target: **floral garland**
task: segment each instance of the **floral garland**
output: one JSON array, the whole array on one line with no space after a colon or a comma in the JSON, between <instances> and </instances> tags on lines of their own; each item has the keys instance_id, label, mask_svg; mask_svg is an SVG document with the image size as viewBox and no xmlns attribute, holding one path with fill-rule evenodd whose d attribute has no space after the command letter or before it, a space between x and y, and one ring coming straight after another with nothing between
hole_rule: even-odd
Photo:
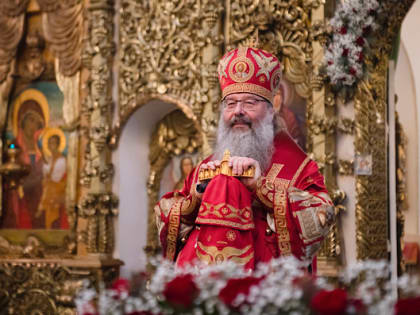
<instances>
[{"instance_id":1,"label":"floral garland","mask_svg":"<svg viewBox=\"0 0 420 315\"><path fill-rule=\"evenodd\" d=\"M306 272L302 263L292 258L282 258L266 264L260 264L257 270L251 273L240 268L231 261L212 266L196 266L178 270L171 262L160 261L154 275L150 278L145 274L140 274L130 281L118 279L110 290L101 289L99 294L94 290L87 287L80 292L76 300L77 314L86 315L129 314L127 315L182 314L202 315L207 314L245 314L249 315L266 314L394 314L398 315L415 314L420 308L420 286L418 280L411 276L402 276L399 281L399 286L406 298L395 301L392 297L390 284L388 280L389 270L387 262L369 261L361 262L343 272L337 285L329 284L326 279L314 277Z\"/></svg>"},{"instance_id":2,"label":"floral garland","mask_svg":"<svg viewBox=\"0 0 420 315\"><path fill-rule=\"evenodd\" d=\"M350 0L343 2L336 11L334 16L330 21L333 31L332 37L327 47L324 58L325 62L325 71L333 87L338 91L342 89L353 89L359 80L365 76L365 59L374 39L371 35L374 31L378 29L378 18L380 15L381 7L377 0Z\"/></svg>"}]
</instances>

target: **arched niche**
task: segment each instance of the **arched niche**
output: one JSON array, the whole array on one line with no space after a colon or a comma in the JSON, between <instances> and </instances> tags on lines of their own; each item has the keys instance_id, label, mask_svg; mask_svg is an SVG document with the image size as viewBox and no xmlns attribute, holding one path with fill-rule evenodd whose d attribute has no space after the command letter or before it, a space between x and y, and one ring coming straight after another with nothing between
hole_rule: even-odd
<instances>
[{"instance_id":1,"label":"arched niche","mask_svg":"<svg viewBox=\"0 0 420 315\"><path fill-rule=\"evenodd\" d=\"M112 156L115 172L113 184L113 192L119 196L119 205L120 211L116 223L115 255L125 263L121 270L122 275L126 276L133 272L144 269L147 262L147 256L143 249L148 248L151 255L158 252L157 235L154 222L153 207L159 196L161 178L165 168L174 156L183 154L185 150L176 150L176 146L182 146L183 139L178 130L193 129L194 136L200 138L200 134L195 127L194 123L178 105L155 98L137 106L126 120L123 125L118 136L118 141ZM162 134L162 127L167 131L172 128L175 123L177 127L174 134L168 137L167 133ZM199 139L194 147L194 152L198 151ZM159 142L159 137L164 138Z\"/></svg>"}]
</instances>

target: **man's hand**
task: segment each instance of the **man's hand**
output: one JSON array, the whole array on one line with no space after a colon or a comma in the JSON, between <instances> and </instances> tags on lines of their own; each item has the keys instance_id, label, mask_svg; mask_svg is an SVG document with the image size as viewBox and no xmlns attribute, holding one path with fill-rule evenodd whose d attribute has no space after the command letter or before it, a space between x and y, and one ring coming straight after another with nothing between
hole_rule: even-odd
<instances>
[{"instance_id":1,"label":"man's hand","mask_svg":"<svg viewBox=\"0 0 420 315\"><path fill-rule=\"evenodd\" d=\"M241 182L252 192L256 189L257 181L261 175L261 168L258 161L251 158L245 157L234 156L230 158L229 164L232 168L233 174L234 175L240 176L243 172L247 170L252 166L255 168L254 178L240 178Z\"/></svg>"},{"instance_id":2,"label":"man's hand","mask_svg":"<svg viewBox=\"0 0 420 315\"><path fill-rule=\"evenodd\" d=\"M221 165L221 161L217 160L215 160L207 163L203 163L200 165L199 172L202 170L209 169L215 170L215 169ZM202 198L203 193L199 193L196 189L194 189L194 193L197 198L201 200ZM205 183L205 181L199 181L198 179L197 184L197 185Z\"/></svg>"}]
</instances>

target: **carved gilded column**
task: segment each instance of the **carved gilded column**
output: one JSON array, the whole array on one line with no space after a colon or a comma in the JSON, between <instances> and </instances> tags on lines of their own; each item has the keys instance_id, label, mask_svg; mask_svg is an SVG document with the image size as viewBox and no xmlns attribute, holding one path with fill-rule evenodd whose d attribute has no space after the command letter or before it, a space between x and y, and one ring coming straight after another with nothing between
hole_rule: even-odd
<instances>
[{"instance_id":1,"label":"carved gilded column","mask_svg":"<svg viewBox=\"0 0 420 315\"><path fill-rule=\"evenodd\" d=\"M90 0L88 7L88 21L87 40L83 57L85 66L89 69L90 73L83 110L85 115L84 120L86 124L85 131L86 137L84 155L84 169L81 180L86 188L79 203L79 213L82 218L80 225L87 228L87 233L81 235L87 253L98 253L111 255L114 246L113 227L113 217L118 214L117 206L118 200L111 192L111 182L114 169L110 163L110 151L107 143L111 127L111 118L113 106L111 91L112 85L112 65L115 48L113 40L114 30L113 26L114 8L114 0ZM79 247L79 253L84 251Z\"/></svg>"},{"instance_id":2,"label":"carved gilded column","mask_svg":"<svg viewBox=\"0 0 420 315\"><path fill-rule=\"evenodd\" d=\"M340 191L337 186L335 167L336 163L336 136L337 124L336 102L328 86L323 84L324 77L320 73L320 67L322 67L325 46L327 38L325 7L318 4L312 8L311 14L312 50L312 73L311 77L312 95L307 107L308 137L308 150L318 162L321 170L323 171L327 188L336 206L344 200L345 196L344 192ZM339 260L341 251L340 238L337 223L332 228L325 240L317 257L318 269L320 274L337 276ZM340 207L336 207L336 214L338 215Z\"/></svg>"},{"instance_id":3,"label":"carved gilded column","mask_svg":"<svg viewBox=\"0 0 420 315\"><path fill-rule=\"evenodd\" d=\"M388 85L387 76L389 57L395 37L406 14L414 1L406 0L397 2L388 0L382 3L384 11L382 15L387 16L384 27L378 35L378 42L371 57L367 62L369 77L358 84L355 99L355 148L357 156L370 156L372 161L372 175L356 175L356 191L357 195L356 210L356 241L357 259L388 259L388 201L387 134L386 130L387 118L387 91Z\"/></svg>"},{"instance_id":4,"label":"carved gilded column","mask_svg":"<svg viewBox=\"0 0 420 315\"><path fill-rule=\"evenodd\" d=\"M203 65L202 82L203 88L207 97L200 113L201 117L201 125L204 133L202 151L204 156L210 155L215 139L215 135L217 126L221 96L218 79L217 69L218 63L222 55L221 45L223 42L221 19L221 15L224 10L221 0L205 0L203 4L204 30L210 35L207 37L215 39L211 41L207 41L203 49L202 64Z\"/></svg>"}]
</instances>

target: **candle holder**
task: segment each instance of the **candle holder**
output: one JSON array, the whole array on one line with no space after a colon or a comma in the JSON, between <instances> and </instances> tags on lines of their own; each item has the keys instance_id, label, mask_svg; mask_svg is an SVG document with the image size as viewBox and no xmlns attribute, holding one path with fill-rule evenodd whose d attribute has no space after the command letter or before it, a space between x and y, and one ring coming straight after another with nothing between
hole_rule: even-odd
<instances>
[{"instance_id":1,"label":"candle holder","mask_svg":"<svg viewBox=\"0 0 420 315\"><path fill-rule=\"evenodd\" d=\"M23 164L18 162L18 156L21 151L19 147L12 143L8 147L6 151L7 157L7 162L0 165L0 174L5 180L8 184L8 189L14 189L18 188L21 184L22 179L30 173L31 167L28 165Z\"/></svg>"}]
</instances>

